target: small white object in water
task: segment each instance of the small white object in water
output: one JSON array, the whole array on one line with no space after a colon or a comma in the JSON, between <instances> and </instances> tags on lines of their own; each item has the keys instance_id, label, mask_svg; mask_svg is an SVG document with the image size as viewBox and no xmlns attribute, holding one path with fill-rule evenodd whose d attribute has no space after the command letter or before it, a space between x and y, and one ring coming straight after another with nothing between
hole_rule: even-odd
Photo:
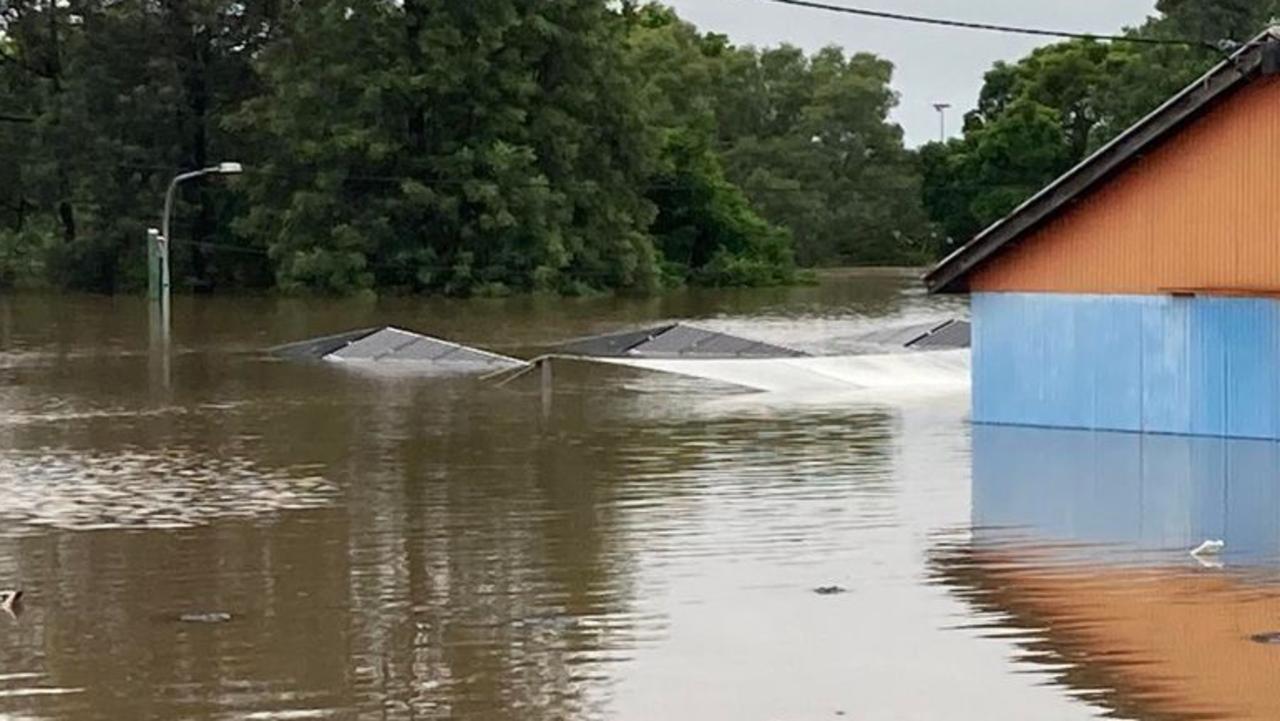
<instances>
[{"instance_id":1,"label":"small white object in water","mask_svg":"<svg viewBox=\"0 0 1280 721\"><path fill-rule=\"evenodd\" d=\"M1194 549L1190 551L1190 555L1198 557L1203 556L1216 556L1220 554L1225 546L1225 542L1219 539L1217 540L1206 540Z\"/></svg>"},{"instance_id":2,"label":"small white object in water","mask_svg":"<svg viewBox=\"0 0 1280 721\"><path fill-rule=\"evenodd\" d=\"M23 594L22 590L5 590L0 592L0 610L12 615L16 615L20 612L21 608L20 600Z\"/></svg>"}]
</instances>

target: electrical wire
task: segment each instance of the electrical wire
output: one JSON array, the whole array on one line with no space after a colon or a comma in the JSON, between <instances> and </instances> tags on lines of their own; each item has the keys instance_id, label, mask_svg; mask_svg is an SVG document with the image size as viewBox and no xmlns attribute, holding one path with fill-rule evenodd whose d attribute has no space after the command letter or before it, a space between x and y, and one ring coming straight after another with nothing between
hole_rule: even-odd
<instances>
[{"instance_id":1,"label":"electrical wire","mask_svg":"<svg viewBox=\"0 0 1280 721\"><path fill-rule=\"evenodd\" d=\"M1238 47L1237 43L1226 41L1221 46L1200 40L1173 38L1156 38L1131 35L1111 35L1018 26L957 20L845 6L807 0L760 0L771 3L880 19L944 27L1046 37L1077 39L1156 45L1170 45L1207 48L1219 53Z\"/></svg>"}]
</instances>

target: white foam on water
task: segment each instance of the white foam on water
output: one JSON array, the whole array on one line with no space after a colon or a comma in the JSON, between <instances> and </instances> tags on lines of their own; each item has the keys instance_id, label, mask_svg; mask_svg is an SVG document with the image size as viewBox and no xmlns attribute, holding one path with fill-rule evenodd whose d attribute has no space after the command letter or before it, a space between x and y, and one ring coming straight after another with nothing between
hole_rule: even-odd
<instances>
[{"instance_id":1,"label":"white foam on water","mask_svg":"<svg viewBox=\"0 0 1280 721\"><path fill-rule=\"evenodd\" d=\"M590 361L698 378L775 394L800 394L847 393L853 391L885 391L909 394L963 392L969 388L969 350L930 352L800 358L758 359L681 359L583 358Z\"/></svg>"},{"instance_id":2,"label":"white foam on water","mask_svg":"<svg viewBox=\"0 0 1280 721\"><path fill-rule=\"evenodd\" d=\"M69 695L83 693L84 688L44 687L27 688L7 689L0 690L0 699L22 698Z\"/></svg>"},{"instance_id":3,"label":"white foam on water","mask_svg":"<svg viewBox=\"0 0 1280 721\"><path fill-rule=\"evenodd\" d=\"M311 719L328 718L336 714L334 709L291 709L293 710L262 711L244 714L237 717L246 721L295 721L305 719Z\"/></svg>"}]
</instances>

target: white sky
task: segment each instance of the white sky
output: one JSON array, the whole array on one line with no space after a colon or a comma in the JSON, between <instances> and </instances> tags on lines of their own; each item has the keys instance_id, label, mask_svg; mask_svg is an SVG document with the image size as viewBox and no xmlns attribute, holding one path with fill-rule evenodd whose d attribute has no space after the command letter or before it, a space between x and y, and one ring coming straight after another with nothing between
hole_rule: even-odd
<instances>
[{"instance_id":1,"label":"white sky","mask_svg":"<svg viewBox=\"0 0 1280 721\"><path fill-rule=\"evenodd\" d=\"M892 61L896 66L894 86L900 94L900 104L893 118L903 126L909 147L938 138L940 124L932 103L945 102L954 106L948 112L948 136L959 130L963 114L974 106L985 72L998 59L1015 60L1046 41L1039 38L917 25L772 4L763 0L664 0L702 30L725 33L736 43L770 47L785 42L813 51L827 45L841 45L847 52L870 51ZM955 19L1108 34L1139 24L1154 11L1154 0L826 0L833 4Z\"/></svg>"}]
</instances>

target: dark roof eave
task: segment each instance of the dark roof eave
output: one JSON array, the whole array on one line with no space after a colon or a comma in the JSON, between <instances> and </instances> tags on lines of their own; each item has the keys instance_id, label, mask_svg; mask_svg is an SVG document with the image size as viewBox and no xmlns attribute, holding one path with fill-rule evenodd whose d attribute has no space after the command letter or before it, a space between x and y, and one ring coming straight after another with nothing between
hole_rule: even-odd
<instances>
[{"instance_id":1,"label":"dark roof eave","mask_svg":"<svg viewBox=\"0 0 1280 721\"><path fill-rule=\"evenodd\" d=\"M967 292L967 274L998 251L1012 243L1056 214L1060 210L1204 112L1216 102L1264 70L1269 74L1276 72L1280 63L1280 36L1275 29L1268 29L1159 107L940 262L925 275L924 281L930 293L948 293Z\"/></svg>"}]
</instances>

